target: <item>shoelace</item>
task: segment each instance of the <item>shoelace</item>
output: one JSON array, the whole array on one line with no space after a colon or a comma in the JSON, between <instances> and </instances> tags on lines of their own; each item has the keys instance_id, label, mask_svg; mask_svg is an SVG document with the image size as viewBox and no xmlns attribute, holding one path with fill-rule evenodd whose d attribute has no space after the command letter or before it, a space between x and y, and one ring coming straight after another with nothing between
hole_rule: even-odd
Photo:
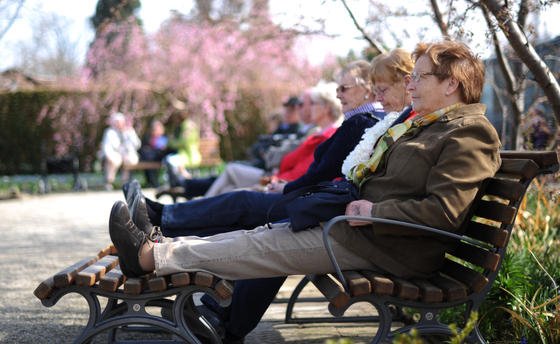
<instances>
[{"instance_id":1,"label":"shoelace","mask_svg":"<svg viewBox=\"0 0 560 344\"><path fill-rule=\"evenodd\" d=\"M159 226L153 226L147 239L155 243L161 242L161 240L163 236L161 229Z\"/></svg>"}]
</instances>

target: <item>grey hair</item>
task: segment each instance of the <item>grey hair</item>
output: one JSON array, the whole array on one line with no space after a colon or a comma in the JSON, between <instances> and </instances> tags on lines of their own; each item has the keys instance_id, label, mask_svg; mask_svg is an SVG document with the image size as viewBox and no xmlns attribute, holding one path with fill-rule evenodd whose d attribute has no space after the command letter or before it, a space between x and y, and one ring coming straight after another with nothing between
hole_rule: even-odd
<instances>
[{"instance_id":1,"label":"grey hair","mask_svg":"<svg viewBox=\"0 0 560 344\"><path fill-rule=\"evenodd\" d=\"M339 119L342 115L342 106L337 96L336 92L337 84L333 82L326 82L320 81L317 85L310 89L310 97L313 102L320 103L328 105L331 118L335 120Z\"/></svg>"},{"instance_id":2,"label":"grey hair","mask_svg":"<svg viewBox=\"0 0 560 344\"><path fill-rule=\"evenodd\" d=\"M369 76L371 67L370 63L364 60L357 60L349 63L345 66L336 74L335 79L340 85L342 78L347 75L351 75L354 79L356 85L360 85L367 89L368 91L372 91L372 84Z\"/></svg>"}]
</instances>

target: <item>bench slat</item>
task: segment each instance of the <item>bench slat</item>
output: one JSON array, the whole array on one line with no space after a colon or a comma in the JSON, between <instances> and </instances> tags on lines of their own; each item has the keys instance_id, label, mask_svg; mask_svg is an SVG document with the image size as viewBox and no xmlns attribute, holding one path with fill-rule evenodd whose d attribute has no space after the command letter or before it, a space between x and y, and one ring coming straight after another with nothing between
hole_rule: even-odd
<instances>
[{"instance_id":1,"label":"bench slat","mask_svg":"<svg viewBox=\"0 0 560 344\"><path fill-rule=\"evenodd\" d=\"M111 270L102 277L99 282L99 287L104 290L114 292L123 284L126 278L118 266Z\"/></svg>"},{"instance_id":2,"label":"bench slat","mask_svg":"<svg viewBox=\"0 0 560 344\"><path fill-rule=\"evenodd\" d=\"M381 295L393 295L395 286L394 282L390 279L378 273L371 271L363 271L362 274L370 281L372 290L373 293Z\"/></svg>"},{"instance_id":3,"label":"bench slat","mask_svg":"<svg viewBox=\"0 0 560 344\"><path fill-rule=\"evenodd\" d=\"M483 268L488 269L492 271L496 270L499 262L500 256L494 252L489 251L485 249L469 244L461 242L453 253L453 255L464 260Z\"/></svg>"},{"instance_id":4,"label":"bench slat","mask_svg":"<svg viewBox=\"0 0 560 344\"><path fill-rule=\"evenodd\" d=\"M465 230L465 235L477 239L490 244L497 247L504 247L507 241L508 235L508 231L492 226L471 220Z\"/></svg>"},{"instance_id":5,"label":"bench slat","mask_svg":"<svg viewBox=\"0 0 560 344\"><path fill-rule=\"evenodd\" d=\"M474 215L485 218L491 220L501 222L507 224L511 224L515 221L516 208L503 204L494 201L480 200L478 206L475 210Z\"/></svg>"},{"instance_id":6,"label":"bench slat","mask_svg":"<svg viewBox=\"0 0 560 344\"><path fill-rule=\"evenodd\" d=\"M307 277L317 288L332 305L337 308L342 308L347 305L351 297L346 293L341 285L337 283L333 277L329 275L307 275Z\"/></svg>"},{"instance_id":7,"label":"bench slat","mask_svg":"<svg viewBox=\"0 0 560 344\"><path fill-rule=\"evenodd\" d=\"M77 274L84 269L96 262L99 259L96 257L89 257L81 260L62 270L55 274L53 278L55 287L60 288L67 286L73 283Z\"/></svg>"},{"instance_id":8,"label":"bench slat","mask_svg":"<svg viewBox=\"0 0 560 344\"><path fill-rule=\"evenodd\" d=\"M138 295L142 293L146 288L147 282L147 280L145 276L138 278L127 278L125 282L124 283L124 292L125 294L134 295Z\"/></svg>"},{"instance_id":9,"label":"bench slat","mask_svg":"<svg viewBox=\"0 0 560 344\"><path fill-rule=\"evenodd\" d=\"M418 287L420 291L420 297L421 301L428 303L432 303L441 302L443 299L443 291L437 286L426 280L422 279L414 279L413 281Z\"/></svg>"},{"instance_id":10,"label":"bench slat","mask_svg":"<svg viewBox=\"0 0 560 344\"><path fill-rule=\"evenodd\" d=\"M215 288L216 291L218 295L222 300L226 300L230 298L233 294L234 287L232 283L226 280L221 280L216 283Z\"/></svg>"},{"instance_id":11,"label":"bench slat","mask_svg":"<svg viewBox=\"0 0 560 344\"><path fill-rule=\"evenodd\" d=\"M468 293L467 286L447 276L439 274L429 280L443 290L444 300L451 302L459 300L466 298Z\"/></svg>"},{"instance_id":12,"label":"bench slat","mask_svg":"<svg viewBox=\"0 0 560 344\"><path fill-rule=\"evenodd\" d=\"M524 194L525 190L524 186L520 183L516 181L496 178L490 178L486 186L485 190L485 194L497 196L511 201L516 200Z\"/></svg>"},{"instance_id":13,"label":"bench slat","mask_svg":"<svg viewBox=\"0 0 560 344\"><path fill-rule=\"evenodd\" d=\"M554 170L558 168L558 159L557 155L555 151L501 151L500 154L503 159L529 159L533 161L537 164L539 168L545 171L549 172Z\"/></svg>"},{"instance_id":14,"label":"bench slat","mask_svg":"<svg viewBox=\"0 0 560 344\"><path fill-rule=\"evenodd\" d=\"M177 273L172 275L171 278L171 282L174 287L180 287L189 285L191 281L189 273L185 272L181 272L183 273Z\"/></svg>"},{"instance_id":15,"label":"bench slat","mask_svg":"<svg viewBox=\"0 0 560 344\"><path fill-rule=\"evenodd\" d=\"M54 280L53 276L51 276L39 284L34 291L34 295L39 299L42 300L46 299L50 296L54 289Z\"/></svg>"},{"instance_id":16,"label":"bench slat","mask_svg":"<svg viewBox=\"0 0 560 344\"><path fill-rule=\"evenodd\" d=\"M454 261L447 259L446 260L441 270L441 271L451 277L463 283L468 286L470 290L474 292L478 292L484 288L488 283L487 277L478 272L471 269Z\"/></svg>"},{"instance_id":17,"label":"bench slat","mask_svg":"<svg viewBox=\"0 0 560 344\"><path fill-rule=\"evenodd\" d=\"M519 159L502 159L502 163L500 168L499 173L509 174L517 176L523 179L531 179L535 177L538 173L539 168L537 164L531 160Z\"/></svg>"},{"instance_id":18,"label":"bench slat","mask_svg":"<svg viewBox=\"0 0 560 344\"><path fill-rule=\"evenodd\" d=\"M99 279L105 275L105 273L115 267L118 263L118 256L107 255L78 273L75 279L77 285L84 286L91 286L95 284Z\"/></svg>"},{"instance_id":19,"label":"bench slat","mask_svg":"<svg viewBox=\"0 0 560 344\"><path fill-rule=\"evenodd\" d=\"M158 292L167 290L168 282L167 276L163 276L155 277L148 279L148 287L150 291L154 292Z\"/></svg>"},{"instance_id":20,"label":"bench slat","mask_svg":"<svg viewBox=\"0 0 560 344\"><path fill-rule=\"evenodd\" d=\"M343 275L347 281L352 296L357 296L366 295L371 293L371 288L370 281L360 273L356 271L343 271Z\"/></svg>"},{"instance_id":21,"label":"bench slat","mask_svg":"<svg viewBox=\"0 0 560 344\"><path fill-rule=\"evenodd\" d=\"M395 295L400 298L404 299L413 300L417 300L420 296L420 292L419 287L407 280L400 278L395 277L391 277L395 285Z\"/></svg>"},{"instance_id":22,"label":"bench slat","mask_svg":"<svg viewBox=\"0 0 560 344\"><path fill-rule=\"evenodd\" d=\"M97 257L99 259L100 259L108 255L117 255L117 250L115 246L111 244L106 247L98 252Z\"/></svg>"},{"instance_id":23,"label":"bench slat","mask_svg":"<svg viewBox=\"0 0 560 344\"><path fill-rule=\"evenodd\" d=\"M194 282L194 284L199 286L210 287L213 285L214 279L214 275L211 274L206 272L199 271L195 273Z\"/></svg>"}]
</instances>

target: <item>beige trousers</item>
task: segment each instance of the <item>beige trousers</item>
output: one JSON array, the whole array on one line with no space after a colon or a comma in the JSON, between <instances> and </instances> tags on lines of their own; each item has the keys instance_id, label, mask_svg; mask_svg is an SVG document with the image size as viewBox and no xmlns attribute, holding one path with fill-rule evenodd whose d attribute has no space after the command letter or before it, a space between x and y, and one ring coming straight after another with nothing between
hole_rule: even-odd
<instances>
[{"instance_id":1,"label":"beige trousers","mask_svg":"<svg viewBox=\"0 0 560 344\"><path fill-rule=\"evenodd\" d=\"M323 245L322 232L320 227L295 233L290 228L288 223L261 226L251 230L240 230L207 237L188 237L164 238L162 242L154 244L154 252L156 275L166 275L179 272L206 271L225 279L234 280L273 277L302 274L321 274L335 271ZM342 269L372 269L371 263L343 247L333 240L333 248L337 259Z\"/></svg>"},{"instance_id":2,"label":"beige trousers","mask_svg":"<svg viewBox=\"0 0 560 344\"><path fill-rule=\"evenodd\" d=\"M253 185L258 184L265 171L259 168L239 163L232 162L234 163L228 163L224 171L214 182L204 196L207 197L212 197L241 188L255 186Z\"/></svg>"}]
</instances>

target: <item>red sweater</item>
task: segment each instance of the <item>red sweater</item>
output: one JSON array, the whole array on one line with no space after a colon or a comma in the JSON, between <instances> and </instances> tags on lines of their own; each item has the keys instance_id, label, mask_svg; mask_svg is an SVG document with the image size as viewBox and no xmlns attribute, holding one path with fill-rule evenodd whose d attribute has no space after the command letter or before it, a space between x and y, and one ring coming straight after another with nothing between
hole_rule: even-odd
<instances>
[{"instance_id":1,"label":"red sweater","mask_svg":"<svg viewBox=\"0 0 560 344\"><path fill-rule=\"evenodd\" d=\"M317 146L331 137L335 132L338 129L334 127L329 127L320 133L309 136L307 139L294 150L283 157L280 164L279 171L275 177L282 180L289 181L295 180L305 174L314 159L314 152Z\"/></svg>"}]
</instances>

